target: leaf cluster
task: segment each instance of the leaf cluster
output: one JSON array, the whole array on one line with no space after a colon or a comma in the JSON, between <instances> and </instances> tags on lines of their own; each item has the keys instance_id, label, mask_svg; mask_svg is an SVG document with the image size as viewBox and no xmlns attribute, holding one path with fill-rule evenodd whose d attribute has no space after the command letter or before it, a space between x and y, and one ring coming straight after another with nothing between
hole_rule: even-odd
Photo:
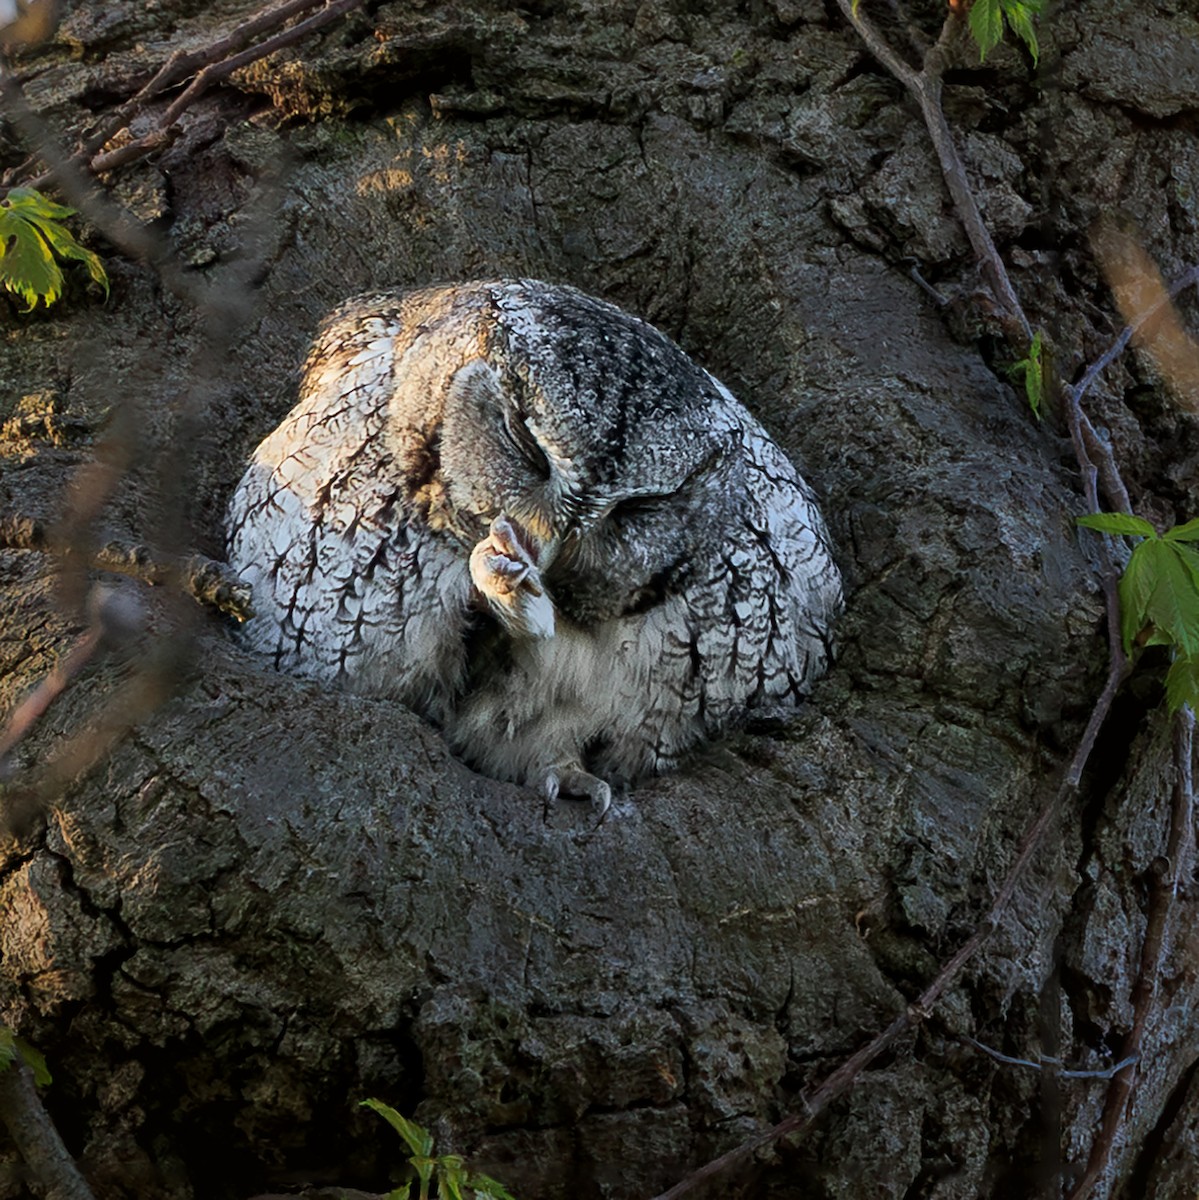
<instances>
[{"instance_id":1,"label":"leaf cluster","mask_svg":"<svg viewBox=\"0 0 1199 1200\"><path fill-rule=\"evenodd\" d=\"M7 1026L0 1025L0 1072L22 1063L32 1070L35 1083L39 1086L47 1086L52 1080L44 1056Z\"/></svg>"},{"instance_id":2,"label":"leaf cluster","mask_svg":"<svg viewBox=\"0 0 1199 1200\"><path fill-rule=\"evenodd\" d=\"M10 190L4 200L0 200L0 284L25 302L27 312L33 310L40 300L47 306L61 298L65 278L58 260L83 262L91 279L103 287L107 296L109 287L108 276L98 256L79 244L62 222L75 214L75 210L48 200L36 189L19 187Z\"/></svg>"},{"instance_id":3,"label":"leaf cluster","mask_svg":"<svg viewBox=\"0 0 1199 1200\"><path fill-rule=\"evenodd\" d=\"M986 55L999 44L1003 37L1005 23L1020 40L1024 42L1032 57L1035 67L1039 61L1039 47L1033 22L1034 18L1041 14L1045 6L1045 0L974 0L968 15L968 22L971 33L980 50L980 61L985 61Z\"/></svg>"},{"instance_id":4,"label":"leaf cluster","mask_svg":"<svg viewBox=\"0 0 1199 1200\"><path fill-rule=\"evenodd\" d=\"M1119 581L1122 637L1126 653L1131 653L1134 645L1167 645L1173 647L1176 655L1166 679L1167 703L1172 713L1184 705L1199 710L1199 552L1191 544L1199 541L1199 517L1160 534L1149 522L1130 514L1102 513L1079 518L1078 524L1102 533L1140 538Z\"/></svg>"},{"instance_id":5,"label":"leaf cluster","mask_svg":"<svg viewBox=\"0 0 1199 1200\"><path fill-rule=\"evenodd\" d=\"M467 1194L492 1200L515 1200L501 1183L482 1173L467 1174L462 1157L455 1155L434 1156L434 1139L423 1127L404 1117L391 1107L376 1099L368 1099L360 1103L382 1116L398 1133L412 1153L408 1160L416 1176L419 1187L418 1200L429 1200L431 1186L436 1185L438 1200L466 1200ZM409 1200L412 1185L410 1181L388 1193L386 1200Z\"/></svg>"}]
</instances>

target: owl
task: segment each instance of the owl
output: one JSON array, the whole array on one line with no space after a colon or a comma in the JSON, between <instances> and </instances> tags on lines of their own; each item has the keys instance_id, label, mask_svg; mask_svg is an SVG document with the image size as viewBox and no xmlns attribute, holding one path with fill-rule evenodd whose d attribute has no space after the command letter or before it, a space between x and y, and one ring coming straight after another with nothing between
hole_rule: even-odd
<instances>
[{"instance_id":1,"label":"owl","mask_svg":"<svg viewBox=\"0 0 1199 1200\"><path fill-rule=\"evenodd\" d=\"M306 360L298 404L258 448L230 503L228 521L230 563L253 591L255 611L243 637L280 669L360 692L398 698L441 728L455 754L484 774L589 799L606 812L612 788L676 766L687 751L755 713L794 707L829 665L843 588L813 494L766 432L727 389L651 325L573 288L528 280L498 280L365 295L350 300L327 317Z\"/></svg>"}]
</instances>

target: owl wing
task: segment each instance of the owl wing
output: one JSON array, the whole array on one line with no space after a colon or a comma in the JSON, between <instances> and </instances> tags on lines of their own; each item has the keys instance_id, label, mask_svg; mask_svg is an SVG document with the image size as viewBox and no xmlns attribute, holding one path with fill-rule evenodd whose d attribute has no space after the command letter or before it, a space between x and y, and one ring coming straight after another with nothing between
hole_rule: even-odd
<instances>
[{"instance_id":1,"label":"owl wing","mask_svg":"<svg viewBox=\"0 0 1199 1200\"><path fill-rule=\"evenodd\" d=\"M390 399L404 381L397 377L398 315L374 305L334 314L315 343L307 361L299 402L279 427L261 443L229 506L230 559L253 590L256 613L244 629L250 646L273 655L276 667L322 680L342 682L359 689L389 693L437 712L435 693L451 694L463 670L461 629L467 620L468 577L464 558L453 544L411 517L403 474L387 431Z\"/></svg>"}]
</instances>

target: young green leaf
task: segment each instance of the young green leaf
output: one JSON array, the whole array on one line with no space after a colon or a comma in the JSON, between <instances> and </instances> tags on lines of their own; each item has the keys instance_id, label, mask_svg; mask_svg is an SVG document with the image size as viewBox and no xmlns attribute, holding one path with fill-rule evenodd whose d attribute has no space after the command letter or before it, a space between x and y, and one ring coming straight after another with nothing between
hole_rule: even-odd
<instances>
[{"instance_id":1,"label":"young green leaf","mask_svg":"<svg viewBox=\"0 0 1199 1200\"><path fill-rule=\"evenodd\" d=\"M1019 364L1023 367L1024 382L1026 395L1031 409L1038 422L1041 418L1041 407L1044 391L1044 367L1042 357L1042 348L1043 334L1039 329L1035 334L1030 345L1028 357Z\"/></svg>"},{"instance_id":2,"label":"young green leaf","mask_svg":"<svg viewBox=\"0 0 1199 1200\"><path fill-rule=\"evenodd\" d=\"M1152 587L1145 609L1145 617L1161 631L1169 635L1185 656L1199 655L1199 590L1190 566L1179 552L1182 548L1178 544L1156 540L1143 542L1138 546L1134 556L1143 558L1152 579Z\"/></svg>"},{"instance_id":3,"label":"young green leaf","mask_svg":"<svg viewBox=\"0 0 1199 1200\"><path fill-rule=\"evenodd\" d=\"M999 0L976 0L970 10L968 18L969 27L976 43L980 50L980 61L985 61L986 54L1001 42L1003 31L1003 16Z\"/></svg>"},{"instance_id":4,"label":"young green leaf","mask_svg":"<svg viewBox=\"0 0 1199 1200\"><path fill-rule=\"evenodd\" d=\"M29 312L41 301L49 306L62 296L64 277L57 258L82 262L92 279L108 291L108 278L99 257L79 244L61 222L73 214L75 210L51 202L33 188L12 188L0 203L0 284L23 300Z\"/></svg>"},{"instance_id":5,"label":"young green leaf","mask_svg":"<svg viewBox=\"0 0 1199 1200\"><path fill-rule=\"evenodd\" d=\"M470 1176L466 1182L467 1186L475 1192L476 1196L485 1196L495 1200L515 1200L514 1196L500 1183L487 1175L481 1173Z\"/></svg>"},{"instance_id":6,"label":"young green leaf","mask_svg":"<svg viewBox=\"0 0 1199 1200\"><path fill-rule=\"evenodd\" d=\"M433 1156L433 1138L424 1128L404 1117L391 1107L376 1099L368 1099L359 1103L384 1117L401 1136L412 1152L408 1162L415 1172L419 1183L418 1200L428 1200L432 1180L436 1177L438 1200L466 1200L464 1190L471 1190L476 1197L485 1196L495 1200L516 1200L499 1182L483 1174L467 1176L463 1158L456 1155ZM410 1182L388 1193L386 1200L409 1200L411 1187ZM3 1064L3 1027L0 1027L0 1068Z\"/></svg>"},{"instance_id":7,"label":"young green leaf","mask_svg":"<svg viewBox=\"0 0 1199 1200\"><path fill-rule=\"evenodd\" d=\"M1193 710L1199 710L1199 657L1177 657L1171 666L1165 680L1168 709L1172 714L1184 705L1188 706Z\"/></svg>"},{"instance_id":8,"label":"young green leaf","mask_svg":"<svg viewBox=\"0 0 1199 1200\"><path fill-rule=\"evenodd\" d=\"M31 1070L36 1085L40 1087L46 1086L52 1082L52 1078L43 1055L29 1043L20 1037L8 1026L0 1026L0 1071L23 1062Z\"/></svg>"},{"instance_id":9,"label":"young green leaf","mask_svg":"<svg viewBox=\"0 0 1199 1200\"><path fill-rule=\"evenodd\" d=\"M433 1138L424 1128L404 1117L391 1107L374 1098L360 1102L362 1107L367 1107L381 1116L393 1127L405 1142L414 1156L424 1159L431 1158L433 1146Z\"/></svg>"},{"instance_id":10,"label":"young green leaf","mask_svg":"<svg viewBox=\"0 0 1199 1200\"><path fill-rule=\"evenodd\" d=\"M1025 43L1031 55L1035 68L1039 63L1039 46L1032 20L1033 16L1038 15L1043 7L1042 3L1029 3L1018 0L1003 0L1003 12L1008 24L1016 35Z\"/></svg>"},{"instance_id":11,"label":"young green leaf","mask_svg":"<svg viewBox=\"0 0 1199 1200\"><path fill-rule=\"evenodd\" d=\"M1153 525L1143 519L1129 514L1117 513L1099 513L1075 519L1078 525L1103 533L1119 536L1134 536L1152 539L1157 539L1158 535Z\"/></svg>"},{"instance_id":12,"label":"young green leaf","mask_svg":"<svg viewBox=\"0 0 1199 1200\"><path fill-rule=\"evenodd\" d=\"M43 1054L22 1038L16 1036L14 1040L16 1051L32 1073L35 1084L40 1087L48 1086L52 1081L52 1077Z\"/></svg>"},{"instance_id":13,"label":"young green leaf","mask_svg":"<svg viewBox=\"0 0 1199 1200\"><path fill-rule=\"evenodd\" d=\"M463 1189L465 1178L462 1158L458 1156L441 1156L438 1160L438 1193L440 1200L464 1200Z\"/></svg>"},{"instance_id":14,"label":"young green leaf","mask_svg":"<svg viewBox=\"0 0 1199 1200\"><path fill-rule=\"evenodd\" d=\"M1153 541L1144 541L1136 547L1118 583L1122 640L1125 654L1131 654L1134 641L1149 621L1147 614L1148 603L1155 584L1152 565L1143 552L1146 547L1152 545Z\"/></svg>"},{"instance_id":15,"label":"young green leaf","mask_svg":"<svg viewBox=\"0 0 1199 1200\"><path fill-rule=\"evenodd\" d=\"M424 1155L414 1155L409 1158L410 1164L417 1174L419 1185L419 1194L422 1198L428 1196L428 1186L437 1167L438 1160L430 1156Z\"/></svg>"},{"instance_id":16,"label":"young green leaf","mask_svg":"<svg viewBox=\"0 0 1199 1200\"><path fill-rule=\"evenodd\" d=\"M1170 541L1199 541L1199 518L1195 518L1182 525L1175 525L1163 535L1164 539Z\"/></svg>"}]
</instances>

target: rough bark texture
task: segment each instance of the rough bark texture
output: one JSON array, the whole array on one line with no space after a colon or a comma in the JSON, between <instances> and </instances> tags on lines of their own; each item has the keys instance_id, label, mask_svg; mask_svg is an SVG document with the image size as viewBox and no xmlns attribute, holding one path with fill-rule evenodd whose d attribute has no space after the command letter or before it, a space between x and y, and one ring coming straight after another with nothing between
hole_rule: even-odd
<instances>
[{"instance_id":1,"label":"rough bark texture","mask_svg":"<svg viewBox=\"0 0 1199 1200\"><path fill-rule=\"evenodd\" d=\"M106 305L78 288L58 310L27 317L0 303L3 506L16 515L52 520L113 411L133 412L140 455L103 517L103 535L166 540L183 507L192 548L221 556L220 512L250 450L290 406L298 360L321 314L355 290L501 273L565 280L623 305L671 334L759 415L821 494L850 591L841 662L794 724L715 745L687 771L640 787L595 831L585 810L474 776L408 711L273 674L211 618L179 691L0 857L0 1015L50 1060L48 1107L103 1200L242 1197L301 1180L385 1189L399 1141L354 1102L373 1094L418 1117L523 1197L645 1197L802 1103L802 1093L907 1003L978 921L1026 823L1052 789L1103 677L1106 652L1094 537L1073 527L1082 504L1071 452L1052 416L1038 425L1003 373L1007 356L973 319L976 276L915 111L834 13L818 0L457 2L377 3L312 42L250 68L189 112L172 149L111 179L140 217L162 221L197 276L214 278L269 239L245 336L211 363L198 321L142 268L108 256L115 287ZM1093 768L1006 919L931 1022L868 1072L809 1136L727 1181L734 1194L825 1198L1049 1196L1085 1157L1102 1103L1102 1082L1047 1079L964 1046L962 1034L1024 1059L1056 1051L1073 1067L1105 1066L1127 1026L1143 921L1144 877L1163 847L1170 745L1153 670L1128 687ZM1115 213L1136 230L1168 279L1199 258L1198 24L1172 0L1081 0L1044 19L1039 74L1008 47L951 74L945 97L984 208L1033 322L1053 331L1071 377L1119 328L1088 241L1095 217ZM1098 1196L1182 1200L1199 1188L1199 958L1187 879L1128 1122ZM256 6L166 1L71 7L54 45L20 63L31 99L63 128L78 129L180 45L203 45ZM1197 398L1175 395L1131 352L1092 398L1144 515L1166 522L1199 514ZM7 706L65 651L75 626L56 604L52 559L36 550L0 550L0 695ZM109 663L83 677L18 754L30 766L103 709L128 668ZM910 255L951 304L941 311L909 275ZM279 211L256 217L252 194L273 187ZM0 124L5 161L20 154Z\"/></svg>"}]
</instances>

